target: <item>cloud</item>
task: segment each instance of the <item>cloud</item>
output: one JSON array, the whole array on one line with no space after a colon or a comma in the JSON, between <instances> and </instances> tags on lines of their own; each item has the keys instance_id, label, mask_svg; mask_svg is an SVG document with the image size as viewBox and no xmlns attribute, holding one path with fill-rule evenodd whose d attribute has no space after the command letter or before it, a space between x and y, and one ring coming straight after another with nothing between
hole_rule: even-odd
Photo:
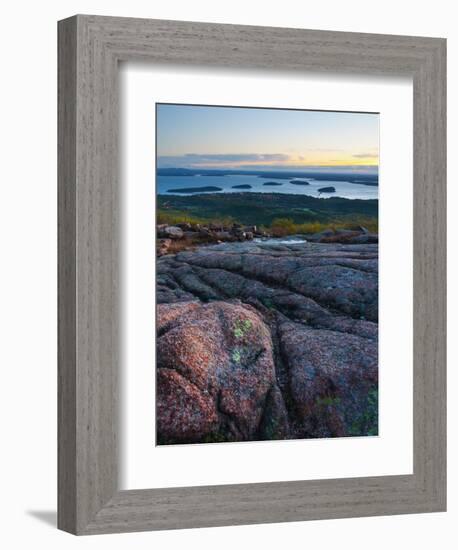
<instances>
[{"instance_id":1,"label":"cloud","mask_svg":"<svg viewBox=\"0 0 458 550\"><path fill-rule=\"evenodd\" d=\"M287 169L298 168L303 168L307 166L338 166L369 165L376 164L378 160L378 155L371 152L362 153L351 155L324 155L321 150L311 150L304 154L268 153L264 154L260 153L236 153L207 154L189 153L181 155L157 155L157 168L216 169L246 169L283 168ZM334 153L339 151L328 149Z\"/></svg>"},{"instance_id":2,"label":"cloud","mask_svg":"<svg viewBox=\"0 0 458 550\"><path fill-rule=\"evenodd\" d=\"M376 153L360 153L359 154L355 154L354 153L353 158L363 159L368 158L378 158L378 154Z\"/></svg>"},{"instance_id":3,"label":"cloud","mask_svg":"<svg viewBox=\"0 0 458 550\"><path fill-rule=\"evenodd\" d=\"M215 162L222 161L220 162L257 161L284 161L289 159L289 155L283 154L260 154L256 153L244 154L201 154L189 153L184 155L175 157L165 156L158 157L165 160L172 159L181 159L189 162Z\"/></svg>"},{"instance_id":4,"label":"cloud","mask_svg":"<svg viewBox=\"0 0 458 550\"><path fill-rule=\"evenodd\" d=\"M188 153L188 154L176 156L160 155L157 160L160 167L199 167L237 165L249 165L257 163L264 164L269 164L277 162L282 163L289 160L290 156L286 154L261 154L257 153L241 154L202 154Z\"/></svg>"}]
</instances>

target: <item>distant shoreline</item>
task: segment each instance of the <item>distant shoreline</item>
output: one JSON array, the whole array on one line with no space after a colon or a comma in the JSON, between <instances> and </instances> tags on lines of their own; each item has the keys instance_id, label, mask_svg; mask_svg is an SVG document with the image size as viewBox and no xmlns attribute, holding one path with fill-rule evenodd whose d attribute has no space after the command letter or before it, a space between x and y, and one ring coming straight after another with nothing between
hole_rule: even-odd
<instances>
[{"instance_id":1,"label":"distant shoreline","mask_svg":"<svg viewBox=\"0 0 458 550\"><path fill-rule=\"evenodd\" d=\"M378 198L363 199L359 198L347 198L334 195L329 195L318 197L296 193L281 193L274 190L265 193L261 193L254 191L237 190L236 192L227 193L223 193L219 191L198 192L186 193L186 191L173 189L162 193L157 192L156 196L166 201L169 199L186 199L199 200L199 198L208 198L213 201L217 197L224 197L224 200L229 201L245 196L251 200L256 199L256 195L259 200L266 199L270 201L278 199L291 198L292 200L296 197L300 201L317 201L315 204L334 202L343 203L353 203L357 202L368 203L378 203Z\"/></svg>"},{"instance_id":2,"label":"distant shoreline","mask_svg":"<svg viewBox=\"0 0 458 550\"><path fill-rule=\"evenodd\" d=\"M378 186L378 173L364 172L363 171L354 173L344 171L320 170L311 170L273 171L251 170L205 170L178 168L159 168L155 171L157 176L181 176L193 177L200 176L227 176L234 175L256 176L261 178L272 179L310 178L317 181L325 180L342 181L358 184L372 186Z\"/></svg>"}]
</instances>

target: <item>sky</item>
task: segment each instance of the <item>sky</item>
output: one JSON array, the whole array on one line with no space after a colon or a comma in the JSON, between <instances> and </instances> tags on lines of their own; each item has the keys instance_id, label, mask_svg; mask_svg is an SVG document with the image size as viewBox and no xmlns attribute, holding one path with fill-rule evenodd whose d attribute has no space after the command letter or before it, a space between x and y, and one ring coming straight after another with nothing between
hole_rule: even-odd
<instances>
[{"instance_id":1,"label":"sky","mask_svg":"<svg viewBox=\"0 0 458 550\"><path fill-rule=\"evenodd\" d=\"M378 166L379 132L379 114L366 113L225 107L165 104L156 104L157 144L157 168L172 167L203 169L280 169L318 167L341 167L373 170Z\"/></svg>"}]
</instances>

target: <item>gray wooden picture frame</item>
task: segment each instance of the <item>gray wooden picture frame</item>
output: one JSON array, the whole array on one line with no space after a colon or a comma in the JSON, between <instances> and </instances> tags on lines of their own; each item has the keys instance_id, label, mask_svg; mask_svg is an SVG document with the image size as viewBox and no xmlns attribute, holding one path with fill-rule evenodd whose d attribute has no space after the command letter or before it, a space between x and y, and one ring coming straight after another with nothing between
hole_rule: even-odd
<instances>
[{"instance_id":1,"label":"gray wooden picture frame","mask_svg":"<svg viewBox=\"0 0 458 550\"><path fill-rule=\"evenodd\" d=\"M59 151L58 174L59 239L58 464L58 528L77 534L89 534L335 518L444 511L446 507L446 71L446 43L445 39L138 19L78 15L58 22L59 78ZM414 90L414 398L413 475L403 475L197 487L130 490L118 490L118 334L119 330L118 185L118 62L140 60L152 63L222 67L264 69L296 72L317 71L388 75L412 75Z\"/></svg>"}]
</instances>

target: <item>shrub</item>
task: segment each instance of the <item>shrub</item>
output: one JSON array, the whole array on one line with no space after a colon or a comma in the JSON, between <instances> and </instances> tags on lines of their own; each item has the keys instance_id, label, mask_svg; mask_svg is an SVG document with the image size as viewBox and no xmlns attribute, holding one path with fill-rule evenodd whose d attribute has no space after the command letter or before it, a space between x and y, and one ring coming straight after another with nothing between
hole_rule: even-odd
<instances>
[{"instance_id":1,"label":"shrub","mask_svg":"<svg viewBox=\"0 0 458 550\"><path fill-rule=\"evenodd\" d=\"M378 220L374 218L355 218L350 220L340 219L336 219L331 222L315 222L295 223L291 218L279 218L273 220L270 228L265 229L276 237L282 237L297 234L312 234L321 232L327 229L353 229L357 226L362 226L366 228L372 233L378 233Z\"/></svg>"},{"instance_id":2,"label":"shrub","mask_svg":"<svg viewBox=\"0 0 458 550\"><path fill-rule=\"evenodd\" d=\"M294 234L297 226L292 219L286 218L278 218L273 220L270 230L273 235L279 237Z\"/></svg>"},{"instance_id":3,"label":"shrub","mask_svg":"<svg viewBox=\"0 0 458 550\"><path fill-rule=\"evenodd\" d=\"M296 234L312 234L320 232L326 229L353 229L357 226L362 226L368 229L372 233L378 233L378 219L370 217L340 216L324 221L296 222L291 218L282 217L274 219L270 225L271 226L258 224L256 218L251 221L251 225L259 225L264 230L276 237L283 237ZM173 225L180 223L185 223L207 225L212 223L218 225L226 226L230 227L233 223L237 223L237 219L229 216L222 216L218 218L211 217L207 218L190 214L184 211L176 210L167 210L160 208L157 211L157 223Z\"/></svg>"},{"instance_id":4,"label":"shrub","mask_svg":"<svg viewBox=\"0 0 458 550\"><path fill-rule=\"evenodd\" d=\"M163 224L174 225L180 223L185 223L207 225L212 223L217 225L230 226L236 221L230 216L215 218L206 218L192 215L179 210L171 210L157 209L156 224Z\"/></svg>"}]
</instances>

